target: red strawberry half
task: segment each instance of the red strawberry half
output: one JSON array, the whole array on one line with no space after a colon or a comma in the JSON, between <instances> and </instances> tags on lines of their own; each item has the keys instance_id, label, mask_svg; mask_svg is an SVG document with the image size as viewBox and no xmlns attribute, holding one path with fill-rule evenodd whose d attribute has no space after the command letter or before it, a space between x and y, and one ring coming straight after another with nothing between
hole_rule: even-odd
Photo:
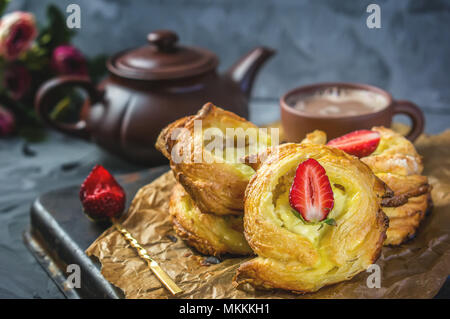
<instances>
[{"instance_id":1,"label":"red strawberry half","mask_svg":"<svg viewBox=\"0 0 450 319\"><path fill-rule=\"evenodd\" d=\"M359 157L359 158L367 156L373 153L377 147L380 141L380 135L377 131L363 130L359 130L347 134L337 138L330 140L326 145L338 148L344 151L349 154Z\"/></svg>"},{"instance_id":2,"label":"red strawberry half","mask_svg":"<svg viewBox=\"0 0 450 319\"><path fill-rule=\"evenodd\" d=\"M105 168L100 165L96 165L81 186L80 192L79 196L84 210L87 215L95 219L101 219L115 217L119 216L123 212L125 204L125 192L110 173Z\"/></svg>"},{"instance_id":3,"label":"red strawberry half","mask_svg":"<svg viewBox=\"0 0 450 319\"><path fill-rule=\"evenodd\" d=\"M303 162L298 166L293 183L290 190L289 199L291 207L301 214L304 220L310 222L317 222L326 219L334 204L334 198L331 186L327 175L324 169L317 160L311 158Z\"/></svg>"}]
</instances>

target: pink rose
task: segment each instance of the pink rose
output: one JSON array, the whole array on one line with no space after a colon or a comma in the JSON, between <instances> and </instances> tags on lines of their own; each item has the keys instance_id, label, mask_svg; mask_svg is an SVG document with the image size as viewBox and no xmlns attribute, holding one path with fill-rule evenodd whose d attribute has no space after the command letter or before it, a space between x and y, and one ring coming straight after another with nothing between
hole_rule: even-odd
<instances>
[{"instance_id":1,"label":"pink rose","mask_svg":"<svg viewBox=\"0 0 450 319\"><path fill-rule=\"evenodd\" d=\"M30 87L31 81L31 76L29 72L23 65L17 64L10 64L6 69L4 74L3 83L4 87L6 88L10 95L14 100L19 100L25 96L28 91Z\"/></svg>"},{"instance_id":2,"label":"pink rose","mask_svg":"<svg viewBox=\"0 0 450 319\"><path fill-rule=\"evenodd\" d=\"M14 129L15 125L15 122L14 117L11 112L1 107L0 108L0 137L8 135L12 133Z\"/></svg>"},{"instance_id":3,"label":"pink rose","mask_svg":"<svg viewBox=\"0 0 450 319\"><path fill-rule=\"evenodd\" d=\"M0 55L4 57L7 60L14 60L27 50L37 35L37 31L34 17L31 13L16 11L3 16L0 22Z\"/></svg>"},{"instance_id":4,"label":"pink rose","mask_svg":"<svg viewBox=\"0 0 450 319\"><path fill-rule=\"evenodd\" d=\"M88 73L87 65L86 60L79 50L72 46L68 45L63 45L54 49L52 55L52 59L51 63L52 67L56 73L64 75L87 75Z\"/></svg>"}]
</instances>

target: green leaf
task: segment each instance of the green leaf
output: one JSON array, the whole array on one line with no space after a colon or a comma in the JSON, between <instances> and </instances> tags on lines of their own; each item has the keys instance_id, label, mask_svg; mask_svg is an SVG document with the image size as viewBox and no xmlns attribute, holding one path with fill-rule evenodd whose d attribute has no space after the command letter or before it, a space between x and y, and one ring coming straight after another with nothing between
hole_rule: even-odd
<instances>
[{"instance_id":1,"label":"green leaf","mask_svg":"<svg viewBox=\"0 0 450 319\"><path fill-rule=\"evenodd\" d=\"M291 210L295 216L297 216L304 224L311 225L319 225L320 223L320 227L316 230L320 230L323 226L325 224L332 226L337 226L337 225L336 221L332 218L327 218L321 221L317 222L310 222L306 221L300 213L293 209L291 209Z\"/></svg>"},{"instance_id":2,"label":"green leaf","mask_svg":"<svg viewBox=\"0 0 450 319\"><path fill-rule=\"evenodd\" d=\"M337 226L337 225L336 221L332 218L328 218L324 220L321 222L331 226Z\"/></svg>"},{"instance_id":3,"label":"green leaf","mask_svg":"<svg viewBox=\"0 0 450 319\"><path fill-rule=\"evenodd\" d=\"M292 213L298 218L305 224L308 224L308 222L304 220L303 216L298 212L294 209L291 209Z\"/></svg>"},{"instance_id":4,"label":"green leaf","mask_svg":"<svg viewBox=\"0 0 450 319\"><path fill-rule=\"evenodd\" d=\"M46 132L43 127L42 124L36 116L33 108L28 105L23 104L17 101L11 99L8 95L4 93L0 93L0 104L7 109L13 113L16 119L16 125L18 134L24 138L28 141L33 142L38 142L44 140L46 136Z\"/></svg>"},{"instance_id":5,"label":"green leaf","mask_svg":"<svg viewBox=\"0 0 450 319\"><path fill-rule=\"evenodd\" d=\"M53 50L55 48L60 45L70 43L71 38L75 35L75 31L67 28L65 17L58 7L54 5L49 5L47 8L47 14L48 22L46 26L42 28L37 40L40 47L45 48L49 55Z\"/></svg>"},{"instance_id":6,"label":"green leaf","mask_svg":"<svg viewBox=\"0 0 450 319\"><path fill-rule=\"evenodd\" d=\"M45 50L40 47L36 45L34 45L22 56L21 56L20 60L27 68L28 69L32 71L41 70L45 68L46 68L49 63L46 50Z\"/></svg>"},{"instance_id":7,"label":"green leaf","mask_svg":"<svg viewBox=\"0 0 450 319\"><path fill-rule=\"evenodd\" d=\"M71 102L70 97L67 96L57 103L57 104L53 110L50 114L50 116L53 120L57 120L62 117L66 114Z\"/></svg>"},{"instance_id":8,"label":"green leaf","mask_svg":"<svg viewBox=\"0 0 450 319\"><path fill-rule=\"evenodd\" d=\"M87 61L88 65L89 74L91 79L94 83L97 83L106 73L106 62L108 57L105 55L99 55L92 58Z\"/></svg>"},{"instance_id":9,"label":"green leaf","mask_svg":"<svg viewBox=\"0 0 450 319\"><path fill-rule=\"evenodd\" d=\"M0 16L4 14L4 12L6 9L10 1L11 0L0 0Z\"/></svg>"}]
</instances>

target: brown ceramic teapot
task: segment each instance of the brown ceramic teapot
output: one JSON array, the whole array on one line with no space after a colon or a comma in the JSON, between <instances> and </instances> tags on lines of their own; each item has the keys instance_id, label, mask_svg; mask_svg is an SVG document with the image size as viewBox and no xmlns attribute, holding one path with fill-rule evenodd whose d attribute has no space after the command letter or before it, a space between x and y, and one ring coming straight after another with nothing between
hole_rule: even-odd
<instances>
[{"instance_id":1,"label":"brown ceramic teapot","mask_svg":"<svg viewBox=\"0 0 450 319\"><path fill-rule=\"evenodd\" d=\"M244 117L248 117L248 100L255 76L262 65L275 51L261 47L253 50L243 57L224 74L219 76L216 69L219 61L214 53L200 48L177 45L178 35L165 29L148 34L148 45L135 49L121 52L109 58L107 65L110 75L96 87L86 77L72 76L60 76L46 82L38 91L35 102L36 111L46 124L55 129L72 136L94 141L111 152L130 160L152 166L163 162L163 158L153 147L160 130L171 122L186 115L193 114L205 103L210 101ZM88 96L80 113L80 120L73 124L62 123L52 119L49 114L50 108L54 106L58 97L57 91L65 87L78 87L84 89Z\"/></svg>"}]
</instances>

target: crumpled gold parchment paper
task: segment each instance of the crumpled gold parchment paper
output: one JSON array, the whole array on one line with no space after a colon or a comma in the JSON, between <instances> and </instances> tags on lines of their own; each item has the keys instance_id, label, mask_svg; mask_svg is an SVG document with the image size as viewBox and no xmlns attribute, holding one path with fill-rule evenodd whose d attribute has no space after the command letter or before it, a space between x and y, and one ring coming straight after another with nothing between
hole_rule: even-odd
<instances>
[{"instance_id":1,"label":"crumpled gold parchment paper","mask_svg":"<svg viewBox=\"0 0 450 319\"><path fill-rule=\"evenodd\" d=\"M232 279L239 264L249 258L224 258L220 264L205 265L205 257L187 246L179 239L175 242L168 235L176 236L169 219L168 208L168 201L175 180L171 172L166 173L151 183L141 188L135 197L122 223L160 264L185 292L176 298L430 298L437 294L450 272L450 129L441 134L433 136L421 136L416 143L417 150L424 158L425 173L433 186L432 195L434 208L419 230L416 238L398 247L384 247L381 256L376 263L381 268L381 288L368 288L366 282L371 273L367 272L361 273L349 281L326 287L313 294L298 295L283 291L261 291L251 292L234 289ZM147 267L147 263L139 258L136 252L114 228L109 228L86 251L88 255L97 257L101 263L103 276L113 284L121 289L127 298L172 298L169 293Z\"/></svg>"}]
</instances>

